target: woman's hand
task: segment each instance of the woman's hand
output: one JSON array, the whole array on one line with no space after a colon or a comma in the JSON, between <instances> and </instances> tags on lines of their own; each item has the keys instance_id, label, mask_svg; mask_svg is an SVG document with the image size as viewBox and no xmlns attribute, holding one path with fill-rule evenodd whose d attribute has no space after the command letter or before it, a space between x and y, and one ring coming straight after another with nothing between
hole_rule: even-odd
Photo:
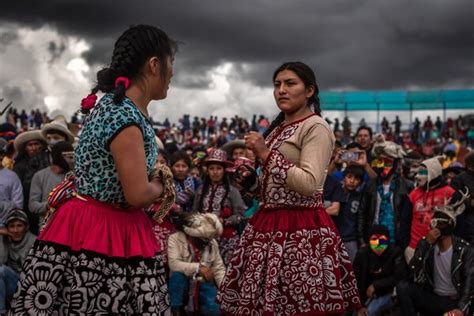
<instances>
[{"instance_id":1,"label":"woman's hand","mask_svg":"<svg viewBox=\"0 0 474 316\"><path fill-rule=\"evenodd\" d=\"M162 181L159 177L155 177L151 179L150 183L156 188L157 192L159 192L159 196L157 200L162 197L164 190L164 185Z\"/></svg>"},{"instance_id":2,"label":"woman's hand","mask_svg":"<svg viewBox=\"0 0 474 316\"><path fill-rule=\"evenodd\" d=\"M264 162L267 158L270 152L268 148L266 147L263 136L257 132L251 131L246 135L244 137L245 143L248 149L252 150L258 158L260 158Z\"/></svg>"}]
</instances>

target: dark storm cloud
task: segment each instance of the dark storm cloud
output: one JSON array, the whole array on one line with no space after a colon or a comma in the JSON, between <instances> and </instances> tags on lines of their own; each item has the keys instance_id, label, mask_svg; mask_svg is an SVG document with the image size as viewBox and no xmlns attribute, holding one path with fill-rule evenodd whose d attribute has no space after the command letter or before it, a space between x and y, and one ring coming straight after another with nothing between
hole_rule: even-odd
<instances>
[{"instance_id":1,"label":"dark storm cloud","mask_svg":"<svg viewBox=\"0 0 474 316\"><path fill-rule=\"evenodd\" d=\"M49 0L45 1L8 1L3 3L0 12L0 19L32 27L38 27L47 24L54 26L62 33L84 37L92 44L92 49L85 55L91 63L108 64L114 39L130 24L149 23L160 26L176 39L183 42L176 60L175 83L183 87L206 88L209 83L209 70L224 62L235 62L243 80L250 80L265 87L270 84L272 71L284 60L303 60L315 69L322 89L352 88L359 89L392 89L414 87L438 88L447 87L473 87L474 53L474 36L471 30L474 16L474 2L469 0L401 1L285 1L281 0L235 1L202 0L198 1L129 1L119 0L111 2L86 0L80 1Z\"/></svg>"}]
</instances>

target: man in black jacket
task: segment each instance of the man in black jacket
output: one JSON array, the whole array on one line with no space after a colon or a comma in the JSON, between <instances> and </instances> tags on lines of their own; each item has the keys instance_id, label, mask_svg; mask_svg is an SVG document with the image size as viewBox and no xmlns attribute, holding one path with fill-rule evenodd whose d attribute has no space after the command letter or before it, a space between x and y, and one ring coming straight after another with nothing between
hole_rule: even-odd
<instances>
[{"instance_id":1,"label":"man in black jacket","mask_svg":"<svg viewBox=\"0 0 474 316\"><path fill-rule=\"evenodd\" d=\"M421 312L427 315L441 315L464 316L470 315L469 310L473 297L472 277L474 261L474 255L469 243L460 238L453 235L456 222L456 215L455 207L448 208L436 207L431 224L432 230L418 243L414 256L408 265L414 274L415 284L406 280L397 285L397 293L400 301L401 315L409 316Z\"/></svg>"},{"instance_id":2,"label":"man in black jacket","mask_svg":"<svg viewBox=\"0 0 474 316\"><path fill-rule=\"evenodd\" d=\"M353 265L359 291L360 292L361 302L365 302L365 306L359 313L359 315L380 315L390 309L393 305L392 295L396 284L406 276L406 265L404 261L401 248L389 243L388 230L384 225L376 225L371 228L369 246L364 246L358 251Z\"/></svg>"}]
</instances>

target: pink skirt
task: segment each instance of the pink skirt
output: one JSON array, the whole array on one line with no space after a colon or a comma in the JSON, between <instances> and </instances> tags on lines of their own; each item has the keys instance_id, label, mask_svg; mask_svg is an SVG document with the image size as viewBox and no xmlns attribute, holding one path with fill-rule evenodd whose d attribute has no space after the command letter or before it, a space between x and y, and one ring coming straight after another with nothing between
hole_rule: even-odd
<instances>
[{"instance_id":1,"label":"pink skirt","mask_svg":"<svg viewBox=\"0 0 474 316\"><path fill-rule=\"evenodd\" d=\"M85 201L79 198L73 198L60 207L38 237L40 241L50 242L70 247L72 251L86 250L113 257L120 257L127 258L139 256L145 258L152 258L160 249L153 231L153 222L142 209L121 209L108 204L97 201L89 197L84 197Z\"/></svg>"},{"instance_id":2,"label":"pink skirt","mask_svg":"<svg viewBox=\"0 0 474 316\"><path fill-rule=\"evenodd\" d=\"M359 309L361 305L355 279L350 260L333 222L323 208L319 209L297 209L259 210L249 222L233 255L218 294L218 300L225 314L240 315L328 315L341 314L348 310Z\"/></svg>"},{"instance_id":3,"label":"pink skirt","mask_svg":"<svg viewBox=\"0 0 474 316\"><path fill-rule=\"evenodd\" d=\"M12 301L9 315L66 315L70 314L79 315L170 315L170 305L163 263L153 231L152 222L142 210L120 209L86 197L85 200L74 198L66 202L54 213L25 260L16 292Z\"/></svg>"}]
</instances>

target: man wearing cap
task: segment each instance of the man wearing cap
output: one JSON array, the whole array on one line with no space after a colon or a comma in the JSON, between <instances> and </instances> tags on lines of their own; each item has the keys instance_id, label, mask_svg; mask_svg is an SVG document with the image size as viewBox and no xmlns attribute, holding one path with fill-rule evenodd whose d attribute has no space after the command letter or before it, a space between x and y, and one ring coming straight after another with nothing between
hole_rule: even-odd
<instances>
[{"instance_id":1,"label":"man wearing cap","mask_svg":"<svg viewBox=\"0 0 474 316\"><path fill-rule=\"evenodd\" d=\"M23 263L29 251L36 240L36 236L31 233L28 228L28 218L25 212L19 209L14 209L8 215L6 223L6 228L0 228L0 314L6 313L6 301L12 298L16 288Z\"/></svg>"},{"instance_id":2,"label":"man wearing cap","mask_svg":"<svg viewBox=\"0 0 474 316\"><path fill-rule=\"evenodd\" d=\"M6 168L0 163L0 227L4 225L5 221L9 211L14 208L23 208L23 190L21 182L19 178L16 173ZM2 161L6 151L7 146L7 142L2 138L0 138L0 161Z\"/></svg>"},{"instance_id":3,"label":"man wearing cap","mask_svg":"<svg viewBox=\"0 0 474 316\"><path fill-rule=\"evenodd\" d=\"M72 144L74 143L74 136L68 128L65 118L62 115L57 117L51 122L44 125L41 131L42 135L46 140L50 148L51 147L60 141L65 142Z\"/></svg>"},{"instance_id":4,"label":"man wearing cap","mask_svg":"<svg viewBox=\"0 0 474 316\"><path fill-rule=\"evenodd\" d=\"M431 230L417 245L414 256L408 265L414 276L415 284L408 281L403 281L396 287L401 309L401 315L408 316L421 312L425 315L438 315L467 316L471 307L472 283L474 260L473 252L468 242L453 235L456 222L456 211L436 207L431 224Z\"/></svg>"},{"instance_id":5,"label":"man wearing cap","mask_svg":"<svg viewBox=\"0 0 474 316\"><path fill-rule=\"evenodd\" d=\"M47 146L46 141L39 130L33 130L31 131L24 132L18 135L14 142L15 149L17 153L14 169L13 170L19 177L23 187L23 196L24 200L23 205L27 215L29 212L27 208L29 199L30 186L34 174L38 171L50 165L49 153L46 150ZM38 220L35 216L32 216L32 221L30 222L32 231L37 232L38 230L37 224Z\"/></svg>"}]
</instances>

